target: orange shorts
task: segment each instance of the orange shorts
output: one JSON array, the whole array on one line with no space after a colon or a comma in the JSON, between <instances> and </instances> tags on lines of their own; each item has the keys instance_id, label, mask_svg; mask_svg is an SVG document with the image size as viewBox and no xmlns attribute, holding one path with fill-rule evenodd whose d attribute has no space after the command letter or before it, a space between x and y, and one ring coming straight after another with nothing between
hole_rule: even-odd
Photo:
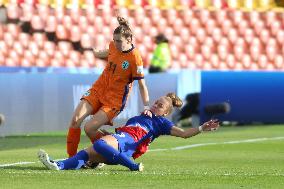
<instances>
[{"instance_id":1,"label":"orange shorts","mask_svg":"<svg viewBox=\"0 0 284 189\"><path fill-rule=\"evenodd\" d=\"M109 106L102 103L99 99L99 98L95 92L91 89L90 89L81 97L81 101L83 99L87 101L92 106L93 110L93 114L94 114L99 110L101 110L105 112L106 113L109 120L109 124L112 125L113 121L113 120L120 112L120 110L116 108L112 107Z\"/></svg>"}]
</instances>

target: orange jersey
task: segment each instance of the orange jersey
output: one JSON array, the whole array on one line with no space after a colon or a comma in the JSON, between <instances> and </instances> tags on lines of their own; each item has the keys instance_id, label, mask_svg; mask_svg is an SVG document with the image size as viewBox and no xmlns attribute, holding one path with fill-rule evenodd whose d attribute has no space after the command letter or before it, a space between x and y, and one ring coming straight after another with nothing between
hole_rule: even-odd
<instances>
[{"instance_id":1,"label":"orange jersey","mask_svg":"<svg viewBox=\"0 0 284 189\"><path fill-rule=\"evenodd\" d=\"M143 66L143 62L139 52L134 46L132 49L126 52L121 52L116 49L113 41L109 45L108 63L105 68L103 72L96 82L93 85L93 89L97 95L102 104L107 105L110 107L115 108L122 111L124 107L126 102L134 80L144 79Z\"/></svg>"}]
</instances>

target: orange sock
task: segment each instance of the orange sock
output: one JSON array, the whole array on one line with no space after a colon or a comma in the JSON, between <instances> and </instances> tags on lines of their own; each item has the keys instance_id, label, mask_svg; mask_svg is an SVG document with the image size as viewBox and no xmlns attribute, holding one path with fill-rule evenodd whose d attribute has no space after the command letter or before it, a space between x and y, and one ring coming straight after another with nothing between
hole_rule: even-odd
<instances>
[{"instance_id":1,"label":"orange sock","mask_svg":"<svg viewBox=\"0 0 284 189\"><path fill-rule=\"evenodd\" d=\"M108 135L103 132L99 130L98 130L95 135L96 136L90 139L93 144L96 140L97 140L101 138L106 135Z\"/></svg>"},{"instance_id":2,"label":"orange sock","mask_svg":"<svg viewBox=\"0 0 284 189\"><path fill-rule=\"evenodd\" d=\"M69 128L68 134L67 137L67 152L69 156L70 157L74 156L77 153L78 145L80 141L81 129L79 128Z\"/></svg>"}]
</instances>

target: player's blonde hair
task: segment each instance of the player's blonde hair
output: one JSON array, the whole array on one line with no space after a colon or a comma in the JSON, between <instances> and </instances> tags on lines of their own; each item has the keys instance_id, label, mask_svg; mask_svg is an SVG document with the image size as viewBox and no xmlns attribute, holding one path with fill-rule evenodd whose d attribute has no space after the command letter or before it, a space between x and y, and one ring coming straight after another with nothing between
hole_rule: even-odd
<instances>
[{"instance_id":1,"label":"player's blonde hair","mask_svg":"<svg viewBox=\"0 0 284 189\"><path fill-rule=\"evenodd\" d=\"M173 107L181 107L183 104L182 100L174 93L170 92L172 93L169 93L165 96L168 97L171 101L171 107L170 105L168 112L169 110L169 115L172 111Z\"/></svg>"},{"instance_id":2,"label":"player's blonde hair","mask_svg":"<svg viewBox=\"0 0 284 189\"><path fill-rule=\"evenodd\" d=\"M130 30L130 26L128 22L125 18L119 16L118 15L117 20L119 24L119 26L114 30L114 34L121 34L123 37L128 38L130 37L132 41L132 38L133 34L131 28Z\"/></svg>"}]
</instances>

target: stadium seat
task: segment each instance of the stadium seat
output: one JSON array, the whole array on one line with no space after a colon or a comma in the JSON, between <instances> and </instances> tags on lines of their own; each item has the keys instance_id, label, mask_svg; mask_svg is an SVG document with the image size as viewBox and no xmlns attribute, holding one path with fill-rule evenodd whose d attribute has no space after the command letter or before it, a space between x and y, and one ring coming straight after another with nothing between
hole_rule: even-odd
<instances>
[{"instance_id":1,"label":"stadium seat","mask_svg":"<svg viewBox=\"0 0 284 189\"><path fill-rule=\"evenodd\" d=\"M221 24L223 34L227 36L228 34L229 29L230 31L230 27L231 29L233 25L231 21L232 20L227 19L225 20L223 20L222 25Z\"/></svg>"},{"instance_id":2,"label":"stadium seat","mask_svg":"<svg viewBox=\"0 0 284 189\"><path fill-rule=\"evenodd\" d=\"M277 70L284 70L284 59L283 55L276 55L274 61L274 65Z\"/></svg>"},{"instance_id":3,"label":"stadium seat","mask_svg":"<svg viewBox=\"0 0 284 189\"><path fill-rule=\"evenodd\" d=\"M24 51L24 49L19 41L15 41L13 45L13 48L18 55L21 56L23 55Z\"/></svg>"},{"instance_id":4,"label":"stadium seat","mask_svg":"<svg viewBox=\"0 0 284 189\"><path fill-rule=\"evenodd\" d=\"M94 45L93 39L90 35L86 34L82 34L81 39L81 44L82 48L87 49L89 49L93 47Z\"/></svg>"},{"instance_id":5,"label":"stadium seat","mask_svg":"<svg viewBox=\"0 0 284 189\"><path fill-rule=\"evenodd\" d=\"M261 32L265 27L265 23L261 20L257 20L253 26L253 28L257 36L258 35L259 36Z\"/></svg>"},{"instance_id":6,"label":"stadium seat","mask_svg":"<svg viewBox=\"0 0 284 189\"><path fill-rule=\"evenodd\" d=\"M259 35L259 37L263 44L264 43L265 44L270 37L270 33L267 29L263 29Z\"/></svg>"},{"instance_id":7,"label":"stadium seat","mask_svg":"<svg viewBox=\"0 0 284 189\"><path fill-rule=\"evenodd\" d=\"M165 36L171 41L172 37L173 39L174 33L174 32L172 28L170 27L166 27L164 31ZM188 37L187 35L186 39Z\"/></svg>"},{"instance_id":8,"label":"stadium seat","mask_svg":"<svg viewBox=\"0 0 284 189\"><path fill-rule=\"evenodd\" d=\"M284 46L284 31L283 30L279 30L276 35L276 38L277 42L283 46Z\"/></svg>"},{"instance_id":9,"label":"stadium seat","mask_svg":"<svg viewBox=\"0 0 284 189\"><path fill-rule=\"evenodd\" d=\"M211 18L209 10L205 9L201 9L200 11L200 15L199 19L201 24L204 25L206 25L207 21Z\"/></svg>"},{"instance_id":10,"label":"stadium seat","mask_svg":"<svg viewBox=\"0 0 284 189\"><path fill-rule=\"evenodd\" d=\"M187 57L189 60L193 60L195 56L196 52L196 50L194 46L190 44L187 44L185 47L185 52L187 56Z\"/></svg>"},{"instance_id":11,"label":"stadium seat","mask_svg":"<svg viewBox=\"0 0 284 189\"><path fill-rule=\"evenodd\" d=\"M190 26L190 30L193 35L196 35L197 29L201 27L201 25L198 19L197 18L193 18L191 21Z\"/></svg>"},{"instance_id":12,"label":"stadium seat","mask_svg":"<svg viewBox=\"0 0 284 189\"><path fill-rule=\"evenodd\" d=\"M161 18L157 26L157 28L159 32L159 33L163 33L165 29L168 25L167 26L167 21L163 18ZM143 31L145 31L145 29L147 28L143 27Z\"/></svg>"},{"instance_id":13,"label":"stadium seat","mask_svg":"<svg viewBox=\"0 0 284 189\"><path fill-rule=\"evenodd\" d=\"M228 8L228 5L226 0L211 0L211 4L214 9L224 9Z\"/></svg>"},{"instance_id":14,"label":"stadium seat","mask_svg":"<svg viewBox=\"0 0 284 189\"><path fill-rule=\"evenodd\" d=\"M277 55L278 51L277 47L273 46L271 46L267 45L265 51L266 51L266 55L269 61L272 62L273 62L276 55Z\"/></svg>"},{"instance_id":15,"label":"stadium seat","mask_svg":"<svg viewBox=\"0 0 284 189\"><path fill-rule=\"evenodd\" d=\"M209 59L211 56L212 52L212 48L211 47L206 45L202 45L201 48L201 52L204 60L209 60Z\"/></svg>"},{"instance_id":16,"label":"stadium seat","mask_svg":"<svg viewBox=\"0 0 284 189\"><path fill-rule=\"evenodd\" d=\"M47 17L51 14L53 10L47 5L41 4L40 3L36 4L37 15L38 14L40 16L41 20L46 21Z\"/></svg>"},{"instance_id":17,"label":"stadium seat","mask_svg":"<svg viewBox=\"0 0 284 189\"><path fill-rule=\"evenodd\" d=\"M202 28L198 28L196 32L196 37L199 43L202 44L204 41L206 37L206 31Z\"/></svg>"},{"instance_id":18,"label":"stadium seat","mask_svg":"<svg viewBox=\"0 0 284 189\"><path fill-rule=\"evenodd\" d=\"M66 29L67 30L71 30L73 25L73 23L71 17L68 15L64 15L62 19L62 24Z\"/></svg>"},{"instance_id":19,"label":"stadium seat","mask_svg":"<svg viewBox=\"0 0 284 189\"><path fill-rule=\"evenodd\" d=\"M32 41L30 41L28 47L29 50L33 55L34 56L36 57L39 53L39 47L38 47L36 42Z\"/></svg>"},{"instance_id":20,"label":"stadium seat","mask_svg":"<svg viewBox=\"0 0 284 189\"><path fill-rule=\"evenodd\" d=\"M242 58L245 53L245 51L242 45L235 45L234 48L234 55L237 61L241 61Z\"/></svg>"},{"instance_id":21,"label":"stadium seat","mask_svg":"<svg viewBox=\"0 0 284 189\"><path fill-rule=\"evenodd\" d=\"M18 7L18 4L9 3L6 8L7 10L7 15L8 21L18 21L20 17L20 7Z\"/></svg>"},{"instance_id":22,"label":"stadium seat","mask_svg":"<svg viewBox=\"0 0 284 189\"><path fill-rule=\"evenodd\" d=\"M33 42L34 40L39 48L43 48L44 44L44 43L47 39L46 40L46 35L43 33L33 33L32 38L33 38Z\"/></svg>"},{"instance_id":23,"label":"stadium seat","mask_svg":"<svg viewBox=\"0 0 284 189\"><path fill-rule=\"evenodd\" d=\"M21 5L22 9L22 13L20 19L22 22L30 22L34 14L34 7L31 5L24 3Z\"/></svg>"},{"instance_id":24,"label":"stadium seat","mask_svg":"<svg viewBox=\"0 0 284 189\"><path fill-rule=\"evenodd\" d=\"M244 35L243 33L245 41L249 44L251 43L254 37L254 31L252 29L248 28L244 30Z\"/></svg>"},{"instance_id":25,"label":"stadium seat","mask_svg":"<svg viewBox=\"0 0 284 189\"><path fill-rule=\"evenodd\" d=\"M41 19L40 16L37 15L33 15L31 19L31 26L34 32L35 31L43 31L44 29L44 23Z\"/></svg>"},{"instance_id":26,"label":"stadium seat","mask_svg":"<svg viewBox=\"0 0 284 189\"><path fill-rule=\"evenodd\" d=\"M283 32L283 27L281 26L281 22L277 20L277 21L271 23L270 27L271 29L270 30L272 35L275 36L276 36L279 31L282 30Z\"/></svg>"},{"instance_id":27,"label":"stadium seat","mask_svg":"<svg viewBox=\"0 0 284 189\"><path fill-rule=\"evenodd\" d=\"M258 60L258 65L259 69L263 69L262 70L266 69L267 65L268 65L268 61L269 61L266 55L262 54L262 56L261 54Z\"/></svg>"},{"instance_id":28,"label":"stadium seat","mask_svg":"<svg viewBox=\"0 0 284 189\"><path fill-rule=\"evenodd\" d=\"M73 47L71 43L67 41L59 41L58 44L58 49L65 57L69 57L68 56L71 50L73 50Z\"/></svg>"},{"instance_id":29,"label":"stadium seat","mask_svg":"<svg viewBox=\"0 0 284 189\"><path fill-rule=\"evenodd\" d=\"M34 65L35 59L35 57L32 52L28 49L29 50L25 50L24 53L23 59L27 60L28 61L24 63L27 64L25 66L29 66ZM21 63L22 64L23 64L23 62ZM23 65L21 65L23 66L25 65Z\"/></svg>"},{"instance_id":30,"label":"stadium seat","mask_svg":"<svg viewBox=\"0 0 284 189\"><path fill-rule=\"evenodd\" d=\"M12 34L10 33L4 33L3 40L6 44L8 48L11 48L12 47L14 42L14 38Z\"/></svg>"},{"instance_id":31,"label":"stadium seat","mask_svg":"<svg viewBox=\"0 0 284 189\"><path fill-rule=\"evenodd\" d=\"M91 51L84 51L83 54L84 59L87 60L89 65L91 66L95 66L95 60L94 53Z\"/></svg>"},{"instance_id":32,"label":"stadium seat","mask_svg":"<svg viewBox=\"0 0 284 189\"><path fill-rule=\"evenodd\" d=\"M226 66L227 68L232 70L235 69L237 61L235 58L236 57L232 54L228 54L225 60Z\"/></svg>"},{"instance_id":33,"label":"stadium seat","mask_svg":"<svg viewBox=\"0 0 284 189\"><path fill-rule=\"evenodd\" d=\"M192 10L190 9L187 9L183 10L178 11L180 12L180 16L179 17L183 20L184 24L184 25L189 26L191 22L191 21L194 17L194 14Z\"/></svg>"},{"instance_id":34,"label":"stadium seat","mask_svg":"<svg viewBox=\"0 0 284 189\"><path fill-rule=\"evenodd\" d=\"M106 41L104 36L100 34L99 34L95 36L95 48L99 50L101 50L105 49L108 44L106 44Z\"/></svg>"},{"instance_id":35,"label":"stadium seat","mask_svg":"<svg viewBox=\"0 0 284 189\"><path fill-rule=\"evenodd\" d=\"M222 31L218 28L214 28L212 32L212 39L216 42L214 43L219 43L220 39L221 41L222 35Z\"/></svg>"},{"instance_id":36,"label":"stadium seat","mask_svg":"<svg viewBox=\"0 0 284 189\"><path fill-rule=\"evenodd\" d=\"M194 58L194 64L195 64L197 68L202 69L204 65L204 60L202 55L200 54L196 54Z\"/></svg>"},{"instance_id":37,"label":"stadium seat","mask_svg":"<svg viewBox=\"0 0 284 189\"><path fill-rule=\"evenodd\" d=\"M182 28L181 29L179 33L179 35L184 44L187 44L189 39L190 34L190 30L189 32L188 28L184 27ZM165 32L164 34L168 37L168 34L167 36ZM171 37L172 39L172 36Z\"/></svg>"},{"instance_id":38,"label":"stadium seat","mask_svg":"<svg viewBox=\"0 0 284 189\"><path fill-rule=\"evenodd\" d=\"M51 67L63 67L64 64L63 61L61 61L57 59L51 59L50 64Z\"/></svg>"},{"instance_id":39,"label":"stadium seat","mask_svg":"<svg viewBox=\"0 0 284 189\"><path fill-rule=\"evenodd\" d=\"M234 28L230 28L228 31L228 35L227 36L231 44L234 44L238 38L238 33L236 29Z\"/></svg>"},{"instance_id":40,"label":"stadium seat","mask_svg":"<svg viewBox=\"0 0 284 189\"><path fill-rule=\"evenodd\" d=\"M49 41L45 41L44 44L43 50L47 53L49 57L53 57L55 52L56 47L54 42Z\"/></svg>"},{"instance_id":41,"label":"stadium seat","mask_svg":"<svg viewBox=\"0 0 284 189\"><path fill-rule=\"evenodd\" d=\"M79 27L80 26L74 25L70 31L70 41L73 42L79 42L81 39L81 34L82 36L81 31Z\"/></svg>"},{"instance_id":42,"label":"stadium seat","mask_svg":"<svg viewBox=\"0 0 284 189\"><path fill-rule=\"evenodd\" d=\"M29 34L25 33L23 33L23 32L19 34L18 39L18 40L21 44L23 48L27 48L31 37Z\"/></svg>"},{"instance_id":43,"label":"stadium seat","mask_svg":"<svg viewBox=\"0 0 284 189\"><path fill-rule=\"evenodd\" d=\"M209 0L195 0L195 3L196 7L201 8L209 8L211 5L211 1Z\"/></svg>"},{"instance_id":44,"label":"stadium seat","mask_svg":"<svg viewBox=\"0 0 284 189\"><path fill-rule=\"evenodd\" d=\"M228 50L226 45L220 45L222 44L218 45L217 50L218 55L220 60L225 61L226 57L228 53Z\"/></svg>"},{"instance_id":45,"label":"stadium seat","mask_svg":"<svg viewBox=\"0 0 284 189\"><path fill-rule=\"evenodd\" d=\"M241 21L244 20L243 13L241 10L234 10L230 12L231 14L231 20L232 20L234 25L237 26L238 26Z\"/></svg>"},{"instance_id":46,"label":"stadium seat","mask_svg":"<svg viewBox=\"0 0 284 189\"><path fill-rule=\"evenodd\" d=\"M56 31L57 25L57 21L55 16L51 15L50 15L46 18L45 29L43 29L47 32L50 32L51 33Z\"/></svg>"},{"instance_id":47,"label":"stadium seat","mask_svg":"<svg viewBox=\"0 0 284 189\"><path fill-rule=\"evenodd\" d=\"M243 5L243 0L228 0L227 3L228 3L228 7L234 9L240 9Z\"/></svg>"},{"instance_id":48,"label":"stadium seat","mask_svg":"<svg viewBox=\"0 0 284 189\"><path fill-rule=\"evenodd\" d=\"M180 35L180 32L184 26L183 27L183 22L180 18L176 18L174 23L173 26L173 27L175 34Z\"/></svg>"},{"instance_id":49,"label":"stadium seat","mask_svg":"<svg viewBox=\"0 0 284 189\"><path fill-rule=\"evenodd\" d=\"M96 15L96 8L95 10L94 6L89 6L85 8L86 12L86 14L85 12L87 20L90 25L93 25L94 23L94 15Z\"/></svg>"},{"instance_id":50,"label":"stadium seat","mask_svg":"<svg viewBox=\"0 0 284 189\"><path fill-rule=\"evenodd\" d=\"M56 7L55 9L54 7L55 14L54 14L56 18L56 20L59 22L57 23L62 23L62 21L65 14L66 16L65 9L62 7Z\"/></svg>"},{"instance_id":51,"label":"stadium seat","mask_svg":"<svg viewBox=\"0 0 284 189\"><path fill-rule=\"evenodd\" d=\"M217 27L216 24L215 20L211 19L209 19L206 23L205 27L206 31L207 34L211 36L215 27Z\"/></svg>"},{"instance_id":52,"label":"stadium seat","mask_svg":"<svg viewBox=\"0 0 284 189\"><path fill-rule=\"evenodd\" d=\"M58 40L67 40L69 39L69 35L67 29L62 25L57 25L56 32L56 36Z\"/></svg>"},{"instance_id":53,"label":"stadium seat","mask_svg":"<svg viewBox=\"0 0 284 189\"><path fill-rule=\"evenodd\" d=\"M222 25L224 21L224 20L228 19L227 15L227 11L225 10L217 10L219 11L215 11L215 19L218 25Z\"/></svg>"},{"instance_id":54,"label":"stadium seat","mask_svg":"<svg viewBox=\"0 0 284 189\"><path fill-rule=\"evenodd\" d=\"M17 40L20 30L19 26L16 24L10 23L6 25L6 32L10 33L16 41L16 38Z\"/></svg>"},{"instance_id":55,"label":"stadium seat","mask_svg":"<svg viewBox=\"0 0 284 189\"><path fill-rule=\"evenodd\" d=\"M42 60L44 62L41 62L40 66L45 67L43 66L48 66L49 64L50 58L47 52L43 51L40 51L38 57L38 59Z\"/></svg>"}]
</instances>

